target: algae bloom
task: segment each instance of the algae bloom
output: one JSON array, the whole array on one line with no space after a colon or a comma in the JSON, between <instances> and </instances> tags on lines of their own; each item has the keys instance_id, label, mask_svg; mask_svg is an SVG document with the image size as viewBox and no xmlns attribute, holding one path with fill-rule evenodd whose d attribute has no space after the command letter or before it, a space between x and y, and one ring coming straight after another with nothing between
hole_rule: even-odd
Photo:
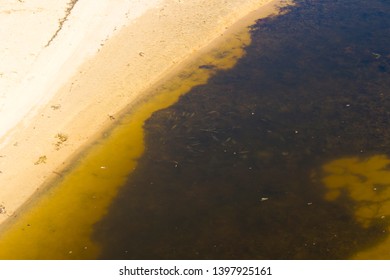
<instances>
[{"instance_id":1,"label":"algae bloom","mask_svg":"<svg viewBox=\"0 0 390 280\"><path fill-rule=\"evenodd\" d=\"M367 227L371 225L374 219L383 219L390 214L390 159L384 155L376 155L365 159L356 157L351 157L338 159L326 164L323 168L325 175L323 179L323 183L327 188L327 192L325 198L330 201L336 200L342 195L347 195L354 203L354 213L356 218L362 225Z\"/></svg>"}]
</instances>

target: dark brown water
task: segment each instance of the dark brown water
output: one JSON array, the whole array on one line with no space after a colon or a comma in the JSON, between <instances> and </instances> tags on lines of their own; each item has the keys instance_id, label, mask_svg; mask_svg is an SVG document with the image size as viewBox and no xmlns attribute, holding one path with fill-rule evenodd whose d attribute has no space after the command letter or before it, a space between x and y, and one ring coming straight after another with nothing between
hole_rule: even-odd
<instances>
[{"instance_id":1,"label":"dark brown water","mask_svg":"<svg viewBox=\"0 0 390 280\"><path fill-rule=\"evenodd\" d=\"M389 221L386 215L372 216L369 223L363 223L357 217L357 200L345 190L335 199L326 199L328 187L323 180L323 165L341 158L354 157L362 161L377 155L390 156L390 0L294 0L295 5L286 8L282 15L258 21L251 30L252 44L246 47L246 54L233 69L219 72L206 85L193 88L173 106L155 113L146 123L146 150L137 167L121 190L105 218L95 226L95 240L104 245L101 259L344 259L353 257L356 253L373 248L386 240Z\"/></svg>"}]
</instances>

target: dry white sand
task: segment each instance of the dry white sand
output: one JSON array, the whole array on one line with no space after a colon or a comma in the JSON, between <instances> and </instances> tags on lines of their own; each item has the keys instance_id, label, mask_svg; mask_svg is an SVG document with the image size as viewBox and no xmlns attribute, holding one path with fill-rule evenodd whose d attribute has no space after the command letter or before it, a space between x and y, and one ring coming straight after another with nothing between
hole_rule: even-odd
<instances>
[{"instance_id":1,"label":"dry white sand","mask_svg":"<svg viewBox=\"0 0 390 280\"><path fill-rule=\"evenodd\" d=\"M223 33L226 28L250 12L269 2L269 6L280 1L260 0L63 0L3 0L0 9L0 133L0 223L10 216L44 184L46 180L66 165L71 158L112 122L110 116L115 116L144 93L168 72ZM58 150L58 134L68 137Z\"/></svg>"},{"instance_id":2,"label":"dry white sand","mask_svg":"<svg viewBox=\"0 0 390 280\"><path fill-rule=\"evenodd\" d=\"M126 24L132 21L150 9L162 2L161 0L136 1L84 0L63 0L54 1L46 0L28 0L22 1L8 0L2 5L0 13L1 38L0 53L0 90L1 94L0 105L1 114L0 129L0 137L4 136L7 132L22 120L30 111L38 106L46 103L58 90L60 86L72 76L77 68L90 56L94 55L105 41ZM0 145L4 145L4 139Z\"/></svg>"}]
</instances>

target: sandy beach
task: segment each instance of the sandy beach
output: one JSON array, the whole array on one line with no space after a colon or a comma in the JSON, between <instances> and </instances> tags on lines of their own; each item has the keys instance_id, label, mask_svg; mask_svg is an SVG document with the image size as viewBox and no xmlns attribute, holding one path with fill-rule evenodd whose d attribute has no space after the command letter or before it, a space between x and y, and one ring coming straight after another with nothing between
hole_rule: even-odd
<instances>
[{"instance_id":1,"label":"sandy beach","mask_svg":"<svg viewBox=\"0 0 390 280\"><path fill-rule=\"evenodd\" d=\"M198 0L194 1L180 0L117 0L113 1L69 0L54 1L45 0L23 1L7 0L0 9L1 37L0 55L2 61L0 71L0 224L10 217L50 179L58 175L68 165L73 157L98 137L108 127L113 124L122 111L138 100L161 79L222 34L230 26L245 15L267 3L274 5L280 1L258 0L232 0L227 2L220 0Z\"/></svg>"}]
</instances>

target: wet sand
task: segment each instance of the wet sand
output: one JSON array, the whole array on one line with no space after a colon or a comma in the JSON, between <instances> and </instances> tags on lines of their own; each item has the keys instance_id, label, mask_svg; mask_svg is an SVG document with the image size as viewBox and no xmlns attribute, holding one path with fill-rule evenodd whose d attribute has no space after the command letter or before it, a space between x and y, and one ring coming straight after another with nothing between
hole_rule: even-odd
<instances>
[{"instance_id":1,"label":"wet sand","mask_svg":"<svg viewBox=\"0 0 390 280\"><path fill-rule=\"evenodd\" d=\"M22 59L26 64L10 59L8 69L3 68L1 78L6 81L0 102L0 112L2 116L0 124L0 222L4 222L8 217L14 216L17 209L27 201L49 181L58 177L65 168L70 165L75 156L102 134L129 105L139 100L160 80L180 67L181 64L222 34L226 28L250 12L259 8L259 1L243 0L229 1L229 5L222 1L159 1L141 3L137 2L119 1L116 7L109 6L107 0L99 6L88 0L63 2L62 10L56 8L50 19L54 22L48 31L36 22L35 27L50 34L44 38L27 37L30 46L35 48L29 52L34 59ZM38 13L44 11L45 1L35 1L38 6L27 8L22 5L28 5L22 1L16 5L9 1L7 9L0 14L0 19L5 19L16 10L27 10L23 13ZM6 73L12 73L13 69L19 69L23 72L13 80ZM27 49L19 51L13 49L14 57L21 53L28 54L29 49L22 45ZM9 47L16 47L18 43L16 39L14 45ZM8 54L2 49L4 57ZM29 24L34 27L32 20Z\"/></svg>"}]
</instances>

